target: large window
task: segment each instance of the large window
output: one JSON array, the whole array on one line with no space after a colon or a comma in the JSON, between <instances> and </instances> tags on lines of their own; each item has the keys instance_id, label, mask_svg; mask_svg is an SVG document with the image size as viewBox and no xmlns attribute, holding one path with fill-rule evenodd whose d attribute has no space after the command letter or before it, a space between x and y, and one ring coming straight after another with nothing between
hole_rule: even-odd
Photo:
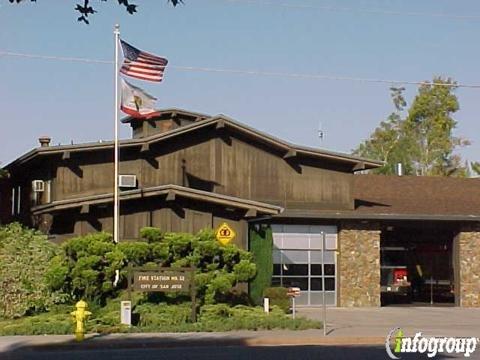
<instances>
[{"instance_id":1,"label":"large window","mask_svg":"<svg viewBox=\"0 0 480 360\"><path fill-rule=\"evenodd\" d=\"M273 275L272 284L287 287L299 287L302 295L296 299L298 305L322 305L322 290L323 278L325 282L326 304L331 305L336 305L336 256L335 252L337 244L337 228L333 226L305 225L272 225L274 246L273 253ZM325 243L324 266L322 270L322 239L325 233Z\"/></svg>"}]
</instances>

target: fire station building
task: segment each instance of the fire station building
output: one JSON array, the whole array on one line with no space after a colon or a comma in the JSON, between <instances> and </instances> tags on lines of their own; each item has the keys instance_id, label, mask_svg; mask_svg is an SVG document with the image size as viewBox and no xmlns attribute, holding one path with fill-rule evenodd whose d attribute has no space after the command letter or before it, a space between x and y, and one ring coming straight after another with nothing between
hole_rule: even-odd
<instances>
[{"instance_id":1,"label":"fire station building","mask_svg":"<svg viewBox=\"0 0 480 360\"><path fill-rule=\"evenodd\" d=\"M296 304L312 306L321 304L322 276L325 280L326 300L329 306L380 306L384 295L396 287L395 282L407 274L416 290L410 293L408 301L435 304L446 303L465 307L480 306L480 179L365 175L365 171L382 166L379 162L325 150L296 145L261 132L223 115L212 116L178 109L165 109L155 118L142 121L131 118L124 119L132 128L132 138L120 141L120 177L121 195L120 240L124 241L137 239L141 227L154 226L166 231L195 232L205 227L216 228L225 221L236 231L236 245L249 248L249 227L269 225L273 232L273 284L301 287L302 293ZM0 223L18 221L41 230L57 242L73 236L96 231L113 231L113 141L54 146L46 136L40 139L40 146L21 156L6 166L9 176L0 187ZM323 250L326 266L320 267Z\"/></svg>"}]
</instances>

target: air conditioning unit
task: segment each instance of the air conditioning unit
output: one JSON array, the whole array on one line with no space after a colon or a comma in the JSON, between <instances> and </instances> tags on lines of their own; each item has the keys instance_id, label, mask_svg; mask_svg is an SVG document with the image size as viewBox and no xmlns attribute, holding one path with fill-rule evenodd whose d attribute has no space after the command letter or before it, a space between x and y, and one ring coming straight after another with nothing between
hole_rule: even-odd
<instances>
[{"instance_id":1,"label":"air conditioning unit","mask_svg":"<svg viewBox=\"0 0 480 360\"><path fill-rule=\"evenodd\" d=\"M42 180L33 180L32 183L32 188L34 192L44 192L45 190L45 182Z\"/></svg>"},{"instance_id":2,"label":"air conditioning unit","mask_svg":"<svg viewBox=\"0 0 480 360\"><path fill-rule=\"evenodd\" d=\"M119 187L128 188L136 188L137 186L137 182L136 175L119 175Z\"/></svg>"}]
</instances>

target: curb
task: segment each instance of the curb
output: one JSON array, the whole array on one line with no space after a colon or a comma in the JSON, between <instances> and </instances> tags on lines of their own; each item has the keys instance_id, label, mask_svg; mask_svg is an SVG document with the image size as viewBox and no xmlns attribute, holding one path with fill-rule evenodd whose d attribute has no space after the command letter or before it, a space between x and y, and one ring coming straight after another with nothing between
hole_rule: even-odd
<instances>
[{"instance_id":1,"label":"curb","mask_svg":"<svg viewBox=\"0 0 480 360\"><path fill-rule=\"evenodd\" d=\"M255 337L251 336L223 337L193 337L188 339L180 338L181 339L142 336L138 337L129 337L128 335L120 338L116 337L89 337L84 341L80 343L75 342L73 338L65 341L45 342L27 342L20 344L13 345L10 349L14 351L20 349L24 350L45 351L79 350L108 349L134 349L192 347L205 347L209 346L222 347L242 346L247 347L278 346L324 346L385 345L385 337L342 337L304 336L300 337L288 336L265 336Z\"/></svg>"},{"instance_id":2,"label":"curb","mask_svg":"<svg viewBox=\"0 0 480 360\"><path fill-rule=\"evenodd\" d=\"M288 346L304 346L308 345L331 346L365 345L385 345L385 337L339 337L334 336L330 337L321 337L283 338L279 337L275 338L268 338L246 339L246 346L275 346L279 345Z\"/></svg>"}]
</instances>

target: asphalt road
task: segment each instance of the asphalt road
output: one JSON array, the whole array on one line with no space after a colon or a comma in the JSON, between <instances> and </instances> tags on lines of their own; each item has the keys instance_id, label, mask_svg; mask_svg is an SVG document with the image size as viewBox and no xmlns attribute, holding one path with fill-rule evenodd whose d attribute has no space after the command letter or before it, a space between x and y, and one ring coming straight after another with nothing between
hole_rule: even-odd
<instances>
[{"instance_id":1,"label":"asphalt road","mask_svg":"<svg viewBox=\"0 0 480 360\"><path fill-rule=\"evenodd\" d=\"M133 359L137 360L188 359L207 360L226 359L230 360L243 359L282 360L303 360L316 359L326 360L357 359L378 360L389 359L383 346L275 346L255 347L233 346L200 346L198 347L189 347L134 349L109 349L103 350L99 349L77 350L39 350L33 351L29 349L19 350L0 354L1 360L37 360L41 359L52 360L98 360L103 359L122 360ZM400 359L427 359L426 355L413 354L409 356L404 354ZM438 355L433 359L459 359L464 357L460 355L450 355L446 356ZM480 353L471 355L470 359L480 359Z\"/></svg>"}]
</instances>

